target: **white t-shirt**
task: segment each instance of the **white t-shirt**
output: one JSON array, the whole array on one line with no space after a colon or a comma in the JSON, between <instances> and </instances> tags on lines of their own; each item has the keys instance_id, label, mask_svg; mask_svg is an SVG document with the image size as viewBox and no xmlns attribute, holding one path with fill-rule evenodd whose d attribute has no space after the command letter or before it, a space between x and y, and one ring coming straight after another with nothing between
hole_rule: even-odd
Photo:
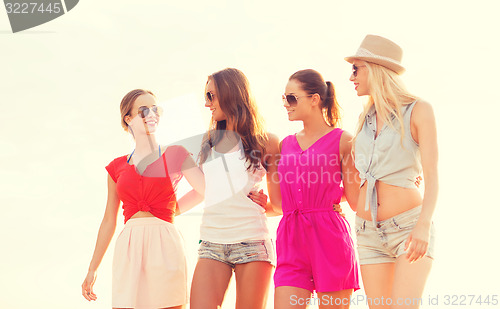
<instances>
[{"instance_id":1,"label":"white t-shirt","mask_svg":"<svg viewBox=\"0 0 500 309\"><path fill-rule=\"evenodd\" d=\"M203 165L206 186L205 193L205 206L200 231L200 240L226 244L236 243L248 240L268 240L270 237L264 208L251 200L247 195L252 191L259 190L266 171L262 165L254 171L253 167L246 169L250 164L246 159L243 152L239 150L228 153L219 153L212 149L211 154Z\"/></svg>"}]
</instances>

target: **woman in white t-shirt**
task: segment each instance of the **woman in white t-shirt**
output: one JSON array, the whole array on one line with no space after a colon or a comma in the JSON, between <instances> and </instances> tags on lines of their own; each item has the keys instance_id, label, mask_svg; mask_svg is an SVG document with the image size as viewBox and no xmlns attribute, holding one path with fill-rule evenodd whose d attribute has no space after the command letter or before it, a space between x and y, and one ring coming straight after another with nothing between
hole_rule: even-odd
<instances>
[{"instance_id":1,"label":"woman in white t-shirt","mask_svg":"<svg viewBox=\"0 0 500 309\"><path fill-rule=\"evenodd\" d=\"M200 165L205 175L205 205L200 232L199 258L193 277L190 304L191 309L202 309L219 308L222 304L233 270L236 278L236 303L238 308L247 308L252 309L265 308L272 273L275 262L274 248L268 229L266 214L278 214L272 208L266 209L266 197L259 191L263 176L267 175L270 200L276 205L280 205L279 183L271 181L277 170L276 162L279 154L279 142L278 138L265 132L254 100L250 92L248 80L242 72L236 69L228 68L210 75L206 85L206 106L213 112L210 128L204 139L200 154Z\"/></svg>"}]
</instances>

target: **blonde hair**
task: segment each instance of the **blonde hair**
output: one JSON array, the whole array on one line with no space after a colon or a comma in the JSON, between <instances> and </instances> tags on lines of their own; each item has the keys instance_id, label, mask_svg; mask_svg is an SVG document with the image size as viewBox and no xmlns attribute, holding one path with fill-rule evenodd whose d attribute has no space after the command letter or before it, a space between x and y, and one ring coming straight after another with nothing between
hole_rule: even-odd
<instances>
[{"instance_id":1,"label":"blonde hair","mask_svg":"<svg viewBox=\"0 0 500 309\"><path fill-rule=\"evenodd\" d=\"M373 63L365 62L366 67L368 70L368 78L369 98L360 116L352 143L353 145L364 124L366 116L372 106L375 106L378 115L382 121L392 128L396 130L392 122L391 116L394 116L400 126L401 143L405 133L403 119L401 112L402 106L412 103L417 97L409 93L399 75L393 71L382 66Z\"/></svg>"}]
</instances>

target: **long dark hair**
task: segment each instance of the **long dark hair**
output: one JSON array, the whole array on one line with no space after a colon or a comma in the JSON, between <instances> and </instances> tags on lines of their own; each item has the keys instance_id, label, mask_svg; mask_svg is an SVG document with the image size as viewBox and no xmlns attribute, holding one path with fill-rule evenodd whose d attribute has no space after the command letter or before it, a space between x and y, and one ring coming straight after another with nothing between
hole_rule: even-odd
<instances>
[{"instance_id":1,"label":"long dark hair","mask_svg":"<svg viewBox=\"0 0 500 309\"><path fill-rule=\"evenodd\" d=\"M302 84L302 89L309 94L313 94L317 93L321 99L321 106L325 120L329 126L336 127L340 126L340 107L337 101L333 84L329 81L325 81L319 72L311 69L304 70L301 70L296 72L290 76L289 81L296 80Z\"/></svg>"},{"instance_id":2,"label":"long dark hair","mask_svg":"<svg viewBox=\"0 0 500 309\"><path fill-rule=\"evenodd\" d=\"M250 90L249 83L245 75L239 70L232 68L226 68L209 76L207 82L211 80L214 84L217 96L221 110L234 125L234 130L241 140L246 161L250 163L248 169L252 168L257 169L261 162L265 168L266 166L263 161L265 148L268 138L264 129L263 120L258 112L256 104ZM223 137L224 132L227 128L227 121L214 121L212 117L209 129L203 140L199 159L200 165L206 161L211 150Z\"/></svg>"}]
</instances>

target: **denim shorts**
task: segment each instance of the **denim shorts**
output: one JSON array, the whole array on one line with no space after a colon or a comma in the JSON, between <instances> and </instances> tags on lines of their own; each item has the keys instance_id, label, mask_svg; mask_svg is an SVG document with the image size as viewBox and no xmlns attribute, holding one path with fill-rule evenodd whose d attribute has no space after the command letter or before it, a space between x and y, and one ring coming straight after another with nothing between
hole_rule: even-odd
<instances>
[{"instance_id":1,"label":"denim shorts","mask_svg":"<svg viewBox=\"0 0 500 309\"><path fill-rule=\"evenodd\" d=\"M276 265L276 259L274 246L272 240L252 240L231 244L220 244L202 240L198 252L199 258L212 259L222 262L234 268L236 264L241 264L258 261L263 261L268 262L274 266Z\"/></svg>"},{"instance_id":2,"label":"denim shorts","mask_svg":"<svg viewBox=\"0 0 500 309\"><path fill-rule=\"evenodd\" d=\"M375 227L372 221L365 220L357 216L355 219L355 228L357 239L357 243L360 265L386 263L394 263L397 257L406 253L405 248L405 243L407 239L417 222L421 211L421 205L386 220L379 221ZM434 225L432 222L430 233L430 239L426 256L433 259L434 255L435 231Z\"/></svg>"}]
</instances>

